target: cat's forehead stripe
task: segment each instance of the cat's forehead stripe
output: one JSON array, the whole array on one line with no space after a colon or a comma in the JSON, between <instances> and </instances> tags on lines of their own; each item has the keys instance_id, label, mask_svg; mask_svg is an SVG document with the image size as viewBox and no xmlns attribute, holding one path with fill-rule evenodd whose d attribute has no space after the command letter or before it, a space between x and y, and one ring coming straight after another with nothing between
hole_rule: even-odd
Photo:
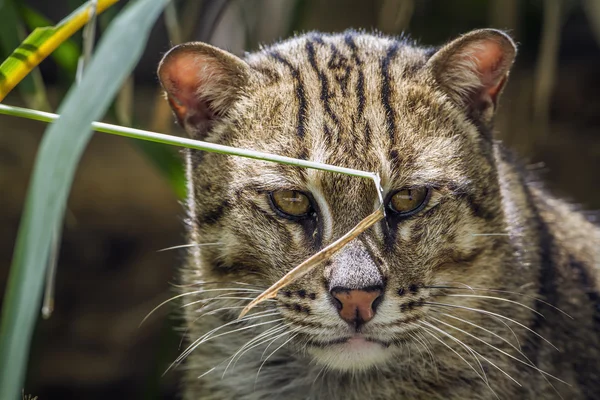
<instances>
[{"instance_id":1,"label":"cat's forehead stripe","mask_svg":"<svg viewBox=\"0 0 600 400\"><path fill-rule=\"evenodd\" d=\"M358 54L358 49L354 41L352 33L347 33L344 38L345 43L351 48L352 57L357 67L357 74L356 91L358 100L357 111L357 118L362 119L366 101L365 94L365 80L362 62Z\"/></svg>"},{"instance_id":2,"label":"cat's forehead stripe","mask_svg":"<svg viewBox=\"0 0 600 400\"><path fill-rule=\"evenodd\" d=\"M305 130L307 111L307 104L305 88L303 80L299 69L296 67L288 60L276 51L272 51L268 54L274 59L283 64L289 69L291 74L295 81L295 86L296 96L298 100L297 132L299 138L303 139L305 136Z\"/></svg>"},{"instance_id":3,"label":"cat's forehead stripe","mask_svg":"<svg viewBox=\"0 0 600 400\"><path fill-rule=\"evenodd\" d=\"M331 94L329 86L329 81L327 76L324 72L320 70L315 57L315 50L314 43L321 45L326 45L322 40L315 39L315 41L307 40L305 45L308 61L312 69L317 76L320 83L320 98L322 106L327 116L337 128L339 132L341 126L339 117L331 110L330 99Z\"/></svg>"},{"instance_id":4,"label":"cat's forehead stripe","mask_svg":"<svg viewBox=\"0 0 600 400\"><path fill-rule=\"evenodd\" d=\"M381 99L386 115L386 125L391 144L394 143L394 139L396 134L396 114L391 101L392 94L390 72L390 64L398 52L399 43L395 42L389 48L381 64L381 74L382 78L381 89Z\"/></svg>"}]
</instances>

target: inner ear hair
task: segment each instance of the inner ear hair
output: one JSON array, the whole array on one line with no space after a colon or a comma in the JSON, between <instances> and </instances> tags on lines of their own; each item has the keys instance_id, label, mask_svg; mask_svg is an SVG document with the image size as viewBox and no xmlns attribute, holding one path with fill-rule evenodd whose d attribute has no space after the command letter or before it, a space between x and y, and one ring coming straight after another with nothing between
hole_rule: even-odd
<instances>
[{"instance_id":1,"label":"inner ear hair","mask_svg":"<svg viewBox=\"0 0 600 400\"><path fill-rule=\"evenodd\" d=\"M513 40L504 32L493 29L483 29L470 32L449 43L443 47L431 57L427 64L435 80L448 95L472 117L477 119L484 123L489 123L496 109L499 97L506 82L516 55L516 46Z\"/></svg>"},{"instance_id":2,"label":"inner ear hair","mask_svg":"<svg viewBox=\"0 0 600 400\"><path fill-rule=\"evenodd\" d=\"M249 66L241 59L227 52L207 44L199 42L193 42L177 46L172 49L163 57L158 69L158 76L168 101L176 116L179 123L188 133L192 137L201 140L205 139L214 121L226 115L233 105L243 94L249 79Z\"/></svg>"}]
</instances>

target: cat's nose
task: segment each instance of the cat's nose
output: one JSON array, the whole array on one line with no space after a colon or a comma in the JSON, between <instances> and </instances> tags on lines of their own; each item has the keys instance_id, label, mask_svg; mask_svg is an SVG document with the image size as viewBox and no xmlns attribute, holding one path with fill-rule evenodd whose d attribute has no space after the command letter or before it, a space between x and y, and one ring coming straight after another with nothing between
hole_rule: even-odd
<instances>
[{"instance_id":1,"label":"cat's nose","mask_svg":"<svg viewBox=\"0 0 600 400\"><path fill-rule=\"evenodd\" d=\"M377 307L382 299L383 292L380 288L357 289L352 289L337 287L330 290L341 318L347 322L357 327L369 321L374 317Z\"/></svg>"}]
</instances>

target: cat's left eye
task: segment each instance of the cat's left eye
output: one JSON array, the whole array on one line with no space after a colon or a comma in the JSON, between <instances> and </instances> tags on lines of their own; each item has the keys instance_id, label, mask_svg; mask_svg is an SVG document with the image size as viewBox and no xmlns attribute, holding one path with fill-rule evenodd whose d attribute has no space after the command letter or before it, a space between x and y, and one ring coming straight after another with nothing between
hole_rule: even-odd
<instances>
[{"instance_id":1,"label":"cat's left eye","mask_svg":"<svg viewBox=\"0 0 600 400\"><path fill-rule=\"evenodd\" d=\"M410 216L422 210L426 205L429 198L429 189L425 187L420 187L416 188L410 188L399 190L393 194L388 203L388 208L395 213L402 216Z\"/></svg>"},{"instance_id":2,"label":"cat's left eye","mask_svg":"<svg viewBox=\"0 0 600 400\"><path fill-rule=\"evenodd\" d=\"M312 209L312 205L310 200L307 195L302 193L302 192L290 190L284 190L270 193L271 202L273 206L279 213L283 214L283 216L294 219L302 218L308 216Z\"/></svg>"}]
</instances>

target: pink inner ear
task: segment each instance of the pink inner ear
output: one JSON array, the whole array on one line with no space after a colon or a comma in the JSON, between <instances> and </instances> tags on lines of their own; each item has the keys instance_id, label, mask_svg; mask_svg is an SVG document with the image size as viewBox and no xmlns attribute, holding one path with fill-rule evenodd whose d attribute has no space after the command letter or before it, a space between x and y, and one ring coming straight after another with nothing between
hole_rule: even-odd
<instances>
[{"instance_id":1,"label":"pink inner ear","mask_svg":"<svg viewBox=\"0 0 600 400\"><path fill-rule=\"evenodd\" d=\"M504 84L506 76L502 74L501 65L504 59L503 51L499 43L492 40L487 40L473 44L469 52L469 57L474 63L478 74L481 80L482 85L487 94L494 99Z\"/></svg>"},{"instance_id":2,"label":"pink inner ear","mask_svg":"<svg viewBox=\"0 0 600 400\"><path fill-rule=\"evenodd\" d=\"M474 45L475 49L473 56L475 58L480 72L485 73L486 71L493 72L497 69L498 66L501 62L503 57L502 50L499 44L493 41L485 41L485 42L476 44Z\"/></svg>"},{"instance_id":3,"label":"pink inner ear","mask_svg":"<svg viewBox=\"0 0 600 400\"><path fill-rule=\"evenodd\" d=\"M160 76L161 81L168 95L170 102L180 121L185 121L188 117L203 118L209 118L209 111L206 103L206 99L202 99L202 95L210 92L210 88L207 87L210 81L219 79L218 69L212 64L216 63L208 57L204 57L200 55L189 52L182 51L172 55L166 59L161 67Z\"/></svg>"}]
</instances>

